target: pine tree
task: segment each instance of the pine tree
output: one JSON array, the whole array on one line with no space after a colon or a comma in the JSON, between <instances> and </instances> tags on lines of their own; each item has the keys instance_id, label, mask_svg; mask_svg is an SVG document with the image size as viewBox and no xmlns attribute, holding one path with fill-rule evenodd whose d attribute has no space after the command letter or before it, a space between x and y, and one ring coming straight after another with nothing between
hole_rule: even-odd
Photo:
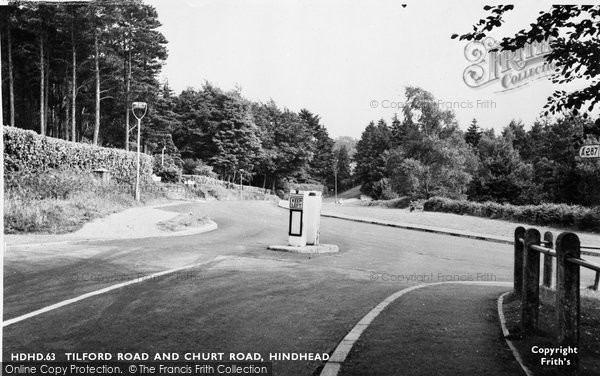
<instances>
[{"instance_id":1,"label":"pine tree","mask_svg":"<svg viewBox=\"0 0 600 376\"><path fill-rule=\"evenodd\" d=\"M380 119L376 125L372 122L367 126L356 146L357 151L354 157L356 164L356 176L358 181L362 183L361 191L366 194L373 195L373 184L386 177L384 154L391 146L391 131L383 119Z\"/></svg>"},{"instance_id":2,"label":"pine tree","mask_svg":"<svg viewBox=\"0 0 600 376\"><path fill-rule=\"evenodd\" d=\"M336 153L336 165L338 184L338 190L344 190L350 187L351 171L349 154L345 146L341 146Z\"/></svg>"},{"instance_id":3,"label":"pine tree","mask_svg":"<svg viewBox=\"0 0 600 376\"><path fill-rule=\"evenodd\" d=\"M333 184L332 173L333 175L332 166L334 159L333 150L334 142L329 136L327 130L320 122L320 117L311 113L306 109L302 109L299 113L300 118L305 121L312 134L314 141L311 145L313 156L309 163L307 172L310 178L319 181L324 184L331 186Z\"/></svg>"},{"instance_id":4,"label":"pine tree","mask_svg":"<svg viewBox=\"0 0 600 376\"><path fill-rule=\"evenodd\" d=\"M472 121L470 126L465 134L465 141L470 145L474 147L477 147L482 135L481 129L479 127L476 120L475 117Z\"/></svg>"}]
</instances>

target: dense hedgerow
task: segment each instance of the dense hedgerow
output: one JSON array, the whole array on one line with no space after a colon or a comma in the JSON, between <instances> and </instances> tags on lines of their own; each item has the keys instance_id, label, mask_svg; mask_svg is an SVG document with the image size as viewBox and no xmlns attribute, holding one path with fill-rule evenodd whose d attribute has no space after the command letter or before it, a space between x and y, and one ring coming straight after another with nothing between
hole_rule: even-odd
<instances>
[{"instance_id":1,"label":"dense hedgerow","mask_svg":"<svg viewBox=\"0 0 600 376\"><path fill-rule=\"evenodd\" d=\"M423 206L423 211L446 212L457 214L464 214L495 219L502 219L537 225L565 227L575 229L583 230L600 231L600 207L588 208L580 206L561 204L552 204L530 205L519 206L507 204L500 204L492 202L487 202L481 203L462 200L455 200L439 197L433 197L426 201Z\"/></svg>"},{"instance_id":2,"label":"dense hedgerow","mask_svg":"<svg viewBox=\"0 0 600 376\"><path fill-rule=\"evenodd\" d=\"M5 126L3 131L4 145L4 167L7 175L14 171L40 172L57 169L62 170L70 169L80 171L89 171L99 168L104 168L109 170L112 176L119 180L128 181L134 181L136 173L136 153L118 149L106 148L88 144L78 143L42 136L33 131ZM140 157L140 175L143 180L150 180L152 173L153 157L142 153Z\"/></svg>"}]
</instances>

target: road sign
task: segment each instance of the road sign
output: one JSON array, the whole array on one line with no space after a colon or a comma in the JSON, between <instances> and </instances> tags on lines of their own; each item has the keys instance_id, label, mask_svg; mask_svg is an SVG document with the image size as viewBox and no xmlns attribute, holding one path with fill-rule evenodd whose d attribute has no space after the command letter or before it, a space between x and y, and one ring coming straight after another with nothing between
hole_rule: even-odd
<instances>
[{"instance_id":1,"label":"road sign","mask_svg":"<svg viewBox=\"0 0 600 376\"><path fill-rule=\"evenodd\" d=\"M579 152L579 156L583 158L600 158L600 144L596 144L592 145L585 145L580 148Z\"/></svg>"},{"instance_id":2,"label":"road sign","mask_svg":"<svg viewBox=\"0 0 600 376\"><path fill-rule=\"evenodd\" d=\"M303 196L301 195L290 195L290 197L289 208L292 209L301 210L303 207Z\"/></svg>"}]
</instances>

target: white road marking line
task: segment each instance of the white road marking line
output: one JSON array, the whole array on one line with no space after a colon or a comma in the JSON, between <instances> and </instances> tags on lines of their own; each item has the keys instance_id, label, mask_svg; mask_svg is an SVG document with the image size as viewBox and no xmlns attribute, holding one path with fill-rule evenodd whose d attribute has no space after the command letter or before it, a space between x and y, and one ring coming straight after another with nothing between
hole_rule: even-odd
<instances>
[{"instance_id":1,"label":"white road marking line","mask_svg":"<svg viewBox=\"0 0 600 376\"><path fill-rule=\"evenodd\" d=\"M165 275L207 264L214 261L219 261L228 257L226 256L216 256L214 259L207 261L159 272L129 281L117 284L98 290L87 293L40 309L2 322L2 327L6 327L13 324L50 311L72 304L91 297L95 296L130 285L138 283Z\"/></svg>"},{"instance_id":2,"label":"white road marking line","mask_svg":"<svg viewBox=\"0 0 600 376\"><path fill-rule=\"evenodd\" d=\"M479 285L491 286L512 287L513 282L494 282L472 281L461 281L451 282L439 282L413 286L399 291L391 295L384 300L363 317L345 337L338 345L325 365L319 376L334 376L338 375L342 365L354 344L359 338L364 331L381 312L390 304L402 296L412 291L426 287L447 284L456 284Z\"/></svg>"},{"instance_id":3,"label":"white road marking line","mask_svg":"<svg viewBox=\"0 0 600 376\"><path fill-rule=\"evenodd\" d=\"M533 376L532 372L524 363L520 354L512 342L508 337L510 333L507 328L506 324L506 320L503 311L503 303L505 296L510 293L510 291L501 295L498 299L498 313L502 329L503 334L506 342L511 350L514 356L527 376Z\"/></svg>"}]
</instances>

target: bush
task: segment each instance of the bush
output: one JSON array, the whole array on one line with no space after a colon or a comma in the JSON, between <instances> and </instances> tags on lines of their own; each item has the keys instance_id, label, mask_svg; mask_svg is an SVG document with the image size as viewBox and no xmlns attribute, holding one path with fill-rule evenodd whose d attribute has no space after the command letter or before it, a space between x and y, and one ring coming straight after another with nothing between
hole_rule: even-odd
<instances>
[{"instance_id":1,"label":"bush","mask_svg":"<svg viewBox=\"0 0 600 376\"><path fill-rule=\"evenodd\" d=\"M202 163L200 163L194 168L193 173L195 175L205 176L211 178L216 179L218 178L218 174L213 171L213 167Z\"/></svg>"},{"instance_id":2,"label":"bush","mask_svg":"<svg viewBox=\"0 0 600 376\"><path fill-rule=\"evenodd\" d=\"M519 206L508 204L500 204L493 202L486 202L482 203L463 200L455 200L439 197L433 197L424 202L423 207L423 211L444 212L459 214L464 214L495 219L503 219L536 225L564 227L582 230L600 231L600 207L590 208L586 208L581 206L561 204L552 204L530 205Z\"/></svg>"},{"instance_id":3,"label":"bush","mask_svg":"<svg viewBox=\"0 0 600 376\"><path fill-rule=\"evenodd\" d=\"M134 180L136 175L136 153L117 149L107 148L81 143L77 143L39 135L33 131L6 126L3 131L4 145L4 166L7 176L16 171L41 172L56 169L62 170L89 171L99 168L108 169L113 176L119 180L130 181ZM142 180L151 180L153 157L142 153L140 157L140 173Z\"/></svg>"},{"instance_id":4,"label":"bush","mask_svg":"<svg viewBox=\"0 0 600 376\"><path fill-rule=\"evenodd\" d=\"M56 199L66 199L73 196L73 194L86 190L93 190L95 179L90 175L68 170L66 171L55 170L42 173L32 173L24 171L16 171L5 176L5 189L6 191L31 200Z\"/></svg>"},{"instance_id":5,"label":"bush","mask_svg":"<svg viewBox=\"0 0 600 376\"><path fill-rule=\"evenodd\" d=\"M176 183L180 182L182 177L182 173L180 169L174 165L162 167L155 171L155 175L161 177L161 182L170 183Z\"/></svg>"},{"instance_id":6,"label":"bush","mask_svg":"<svg viewBox=\"0 0 600 376\"><path fill-rule=\"evenodd\" d=\"M378 206L390 208L394 208L403 209L408 208L411 204L412 203L410 198L408 197L399 197L401 198L397 198L389 200L384 200L380 201L378 200L370 201L367 206Z\"/></svg>"},{"instance_id":7,"label":"bush","mask_svg":"<svg viewBox=\"0 0 600 376\"><path fill-rule=\"evenodd\" d=\"M206 164L201 160L197 159L187 158L183 160L182 166L182 170L183 174L188 175L196 175L205 176L213 178L218 178L218 174L213 171L213 167Z\"/></svg>"},{"instance_id":8,"label":"bush","mask_svg":"<svg viewBox=\"0 0 600 376\"><path fill-rule=\"evenodd\" d=\"M170 183L179 183L182 178L182 172L181 168L177 164L173 157L169 155L165 155L164 162L160 158L155 158L154 161L153 171L155 175L161 177L161 182Z\"/></svg>"},{"instance_id":9,"label":"bush","mask_svg":"<svg viewBox=\"0 0 600 376\"><path fill-rule=\"evenodd\" d=\"M195 168L199 165L199 161L195 159L189 158L184 158L182 164L182 170L183 174L194 174L194 172Z\"/></svg>"},{"instance_id":10,"label":"bush","mask_svg":"<svg viewBox=\"0 0 600 376\"><path fill-rule=\"evenodd\" d=\"M388 178L384 178L370 184L367 189L375 200L390 200L398 198L398 194L394 192Z\"/></svg>"},{"instance_id":11,"label":"bush","mask_svg":"<svg viewBox=\"0 0 600 376\"><path fill-rule=\"evenodd\" d=\"M218 200L223 200L229 198L229 197L232 193L230 191L223 187L219 186L211 186L207 188L206 189L208 194Z\"/></svg>"}]
</instances>

